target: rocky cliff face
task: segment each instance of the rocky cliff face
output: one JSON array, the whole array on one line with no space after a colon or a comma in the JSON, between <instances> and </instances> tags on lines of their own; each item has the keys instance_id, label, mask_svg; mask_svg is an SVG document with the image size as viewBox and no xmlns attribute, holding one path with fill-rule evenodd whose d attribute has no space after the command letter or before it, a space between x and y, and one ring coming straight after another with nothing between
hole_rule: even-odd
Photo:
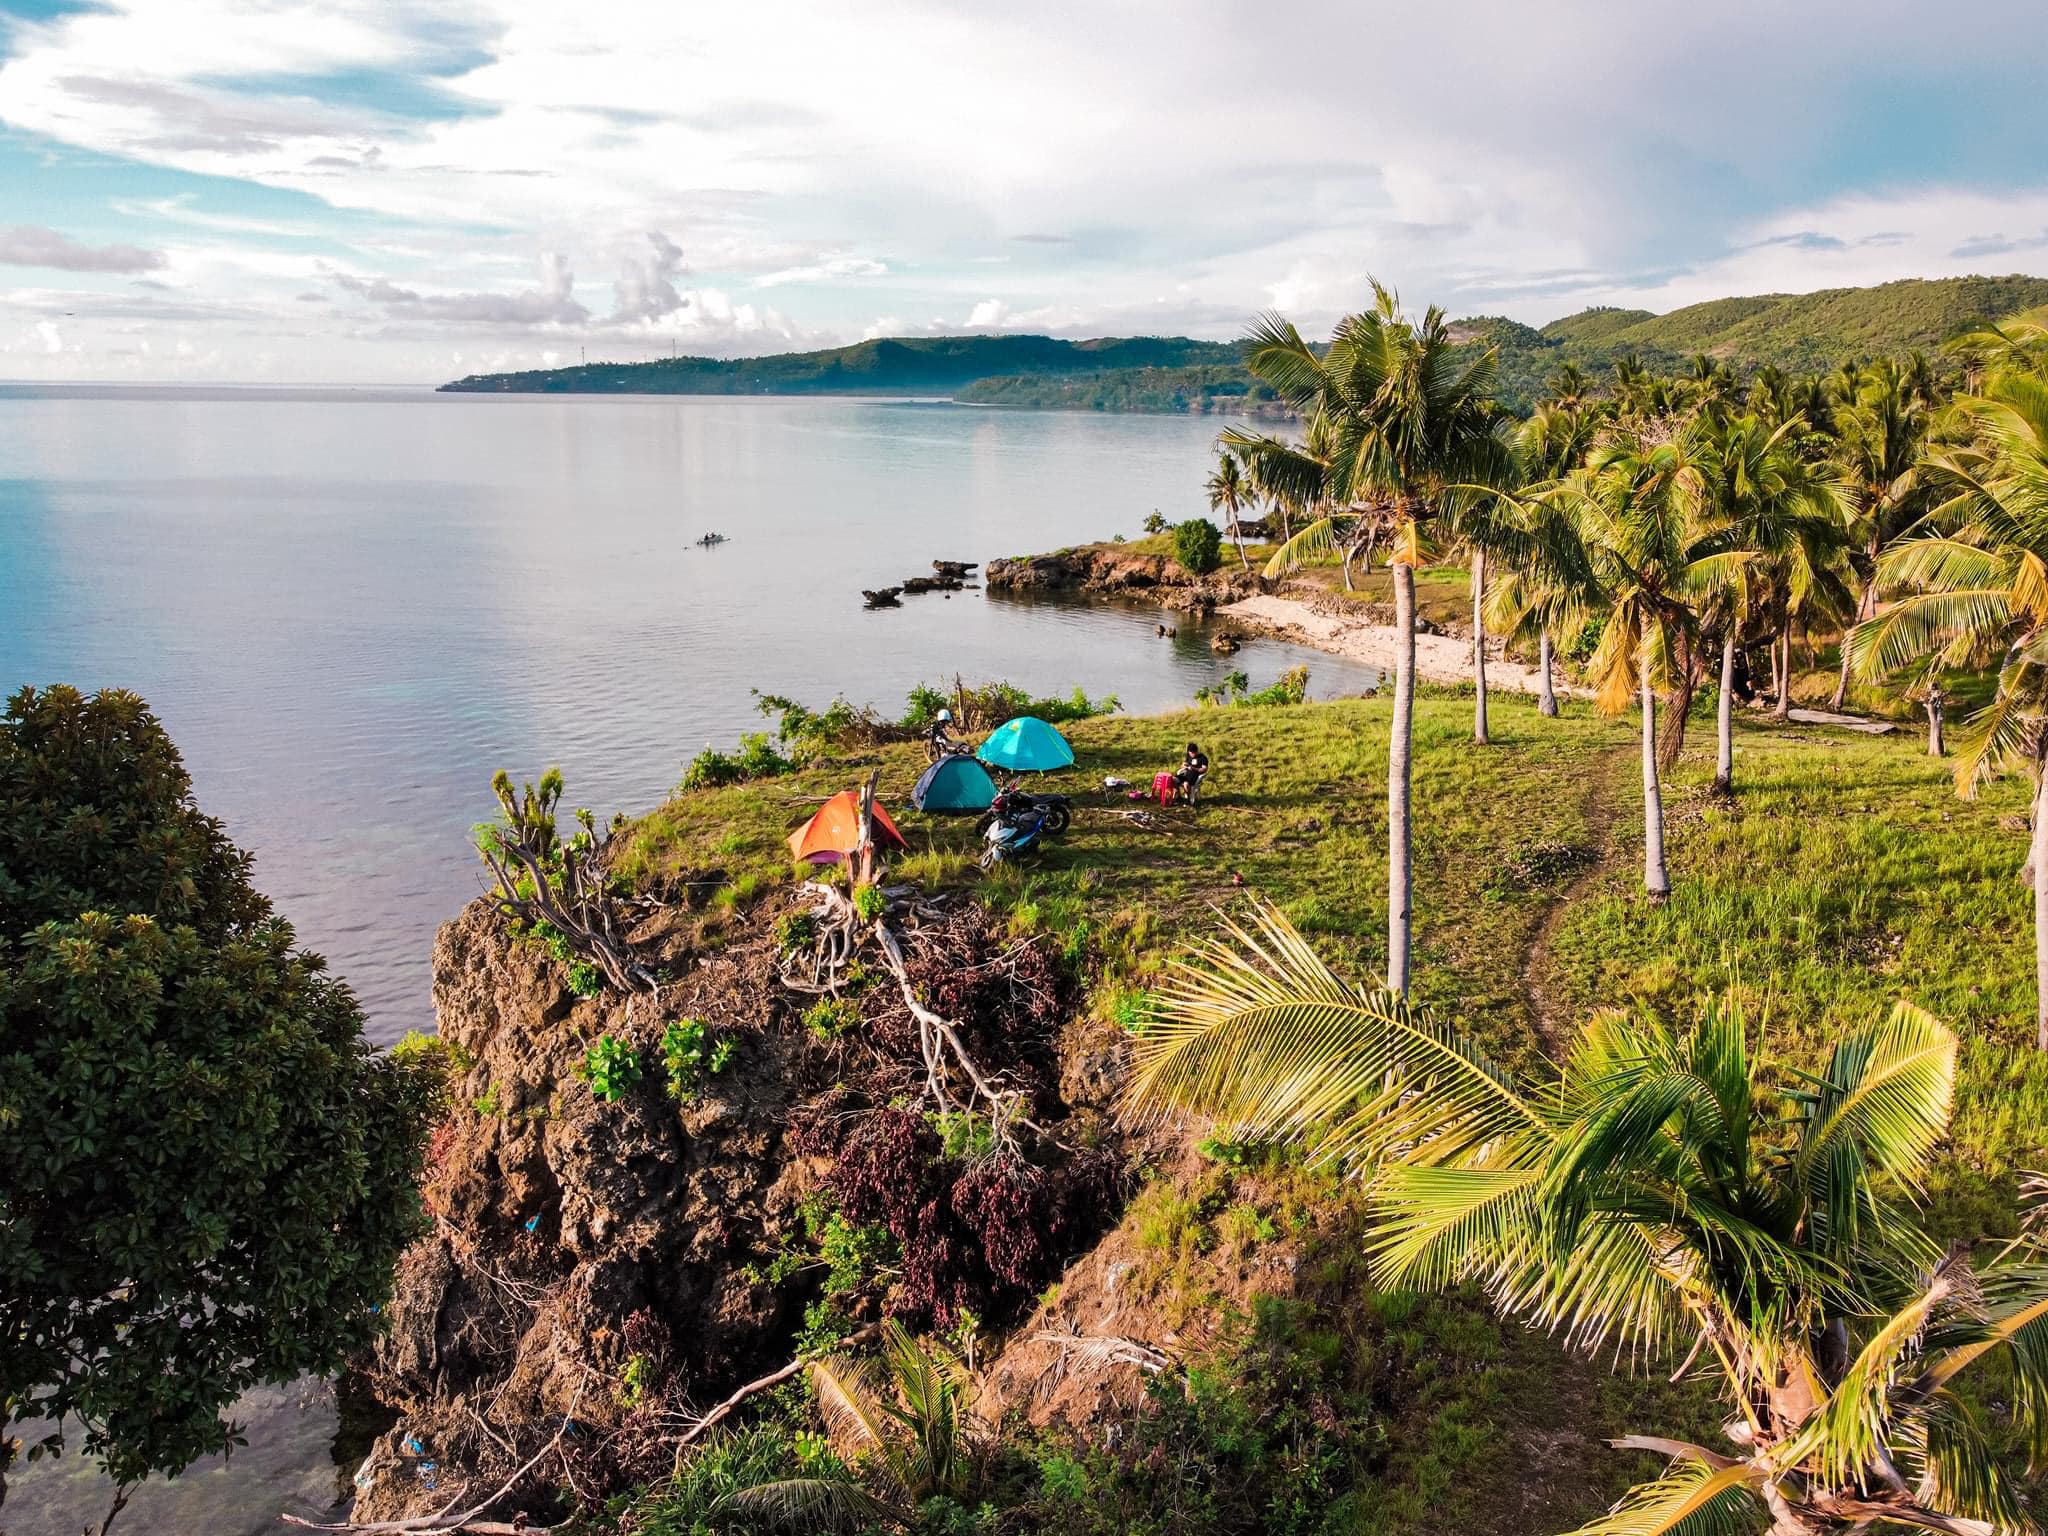
<instances>
[{"instance_id":1,"label":"rocky cliff face","mask_svg":"<svg viewBox=\"0 0 2048 1536\"><path fill-rule=\"evenodd\" d=\"M1136 552L1111 544L1085 546L1053 554L992 560L985 565L984 584L989 591L1069 591L1150 598L1172 609L1203 613L1265 588L1258 574L1224 567L1202 578L1192 575L1170 557Z\"/></svg>"},{"instance_id":2,"label":"rocky cliff face","mask_svg":"<svg viewBox=\"0 0 2048 1536\"><path fill-rule=\"evenodd\" d=\"M1120 1036L1071 1017L1071 988L1039 946L1017 944L975 907L951 908L906 935L916 990L956 1020L985 1068L1024 1088L1054 1141L1032 1153L1045 1167L1007 1166L952 1149L918 1109L917 1032L894 986L870 983L849 997L841 1027L821 1032L779 978L778 899L740 923L716 953L693 953L683 924L660 914L633 937L640 952L674 977L658 997L575 999L561 966L480 900L438 935L433 973L440 1032L465 1068L431 1148L423 1193L434 1227L402 1260L387 1333L365 1373L376 1395L402 1415L356 1473L358 1521L413 1516L492 1489L563 1428L561 1467L586 1498L639 1476L690 1416L793 1355L821 1265L774 1280L776 1256L810 1257L800 1203L814 1193L898 1244L897 1280L841 1301L853 1323L889 1312L941 1327L965 1305L990 1322L1023 1315L1040 1288L1114 1220L1118 1167L1101 1114L1119 1074ZM665 1091L659 1040L667 1023L695 1019L728 1057L719 1072L699 1071L681 1100ZM635 1050L644 1075L614 1102L600 1101L579 1073L592 1041L609 1033ZM554 1468L499 1506L540 1509L566 1474Z\"/></svg>"},{"instance_id":3,"label":"rocky cliff face","mask_svg":"<svg viewBox=\"0 0 2048 1536\"><path fill-rule=\"evenodd\" d=\"M788 1143L790 1112L806 1081L798 1035L775 1024L767 1002L774 955L760 940L696 961L663 1001L663 1015L696 1017L735 1048L731 1065L690 1103L678 1104L649 1079L616 1103L600 1102L576 1075L591 1041L607 1032L635 1042L650 1059L655 1017L634 1018L616 998L577 1000L542 947L514 939L488 903L479 901L439 933L433 962L439 1032L471 1065L431 1146L424 1194L434 1231L403 1258L388 1332L368 1370L375 1393L404 1416L359 1470L357 1519L382 1519L446 1503L433 1497L460 1469L494 1464L493 1433L518 1444L569 1414L598 1430L624 1417L618 1383L635 1355L646 1357L678 1396L723 1390L784 1344L801 1302L742 1275L745 1260L788 1237L796 1203L817 1173Z\"/></svg>"}]
</instances>

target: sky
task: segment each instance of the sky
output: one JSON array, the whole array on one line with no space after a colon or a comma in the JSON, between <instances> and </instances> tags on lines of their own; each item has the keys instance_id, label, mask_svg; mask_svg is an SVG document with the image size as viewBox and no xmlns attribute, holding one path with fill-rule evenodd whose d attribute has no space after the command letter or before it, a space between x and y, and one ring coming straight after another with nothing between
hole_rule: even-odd
<instances>
[{"instance_id":1,"label":"sky","mask_svg":"<svg viewBox=\"0 0 2048 1536\"><path fill-rule=\"evenodd\" d=\"M0 379L432 383L471 372L683 353L741 355L835 345L871 336L983 332L1231 336L1272 307L1314 332L1367 300L1375 276L1412 304L1541 323L1597 303L1665 310L1714 297L1971 273L2048 272L2048 32L2039 0L1979 0L1965 10L1892 0L1723 0L1709 7L1661 0L1287 0L1004 0L594 0L0 0Z\"/></svg>"}]
</instances>

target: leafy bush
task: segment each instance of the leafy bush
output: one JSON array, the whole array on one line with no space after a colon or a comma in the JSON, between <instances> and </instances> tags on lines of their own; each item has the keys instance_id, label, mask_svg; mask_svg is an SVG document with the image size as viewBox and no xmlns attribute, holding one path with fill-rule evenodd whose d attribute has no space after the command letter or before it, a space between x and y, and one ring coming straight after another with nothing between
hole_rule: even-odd
<instances>
[{"instance_id":1,"label":"leafy bush","mask_svg":"<svg viewBox=\"0 0 2048 1536\"><path fill-rule=\"evenodd\" d=\"M862 884L854 890L852 901L857 914L863 921L872 922L879 918L887 908L887 899L879 888L872 884Z\"/></svg>"},{"instance_id":2,"label":"leafy bush","mask_svg":"<svg viewBox=\"0 0 2048 1536\"><path fill-rule=\"evenodd\" d=\"M711 1042L706 1024L694 1017L667 1024L660 1042L666 1077L666 1091L671 1098L685 1104L694 1098L701 1075L722 1073L730 1063L736 1048L730 1038Z\"/></svg>"},{"instance_id":3,"label":"leafy bush","mask_svg":"<svg viewBox=\"0 0 2048 1536\"><path fill-rule=\"evenodd\" d=\"M681 790L690 791L770 778L793 772L797 764L781 754L766 733L750 733L742 736L735 753L722 753L708 745L688 766L680 785Z\"/></svg>"},{"instance_id":4,"label":"leafy bush","mask_svg":"<svg viewBox=\"0 0 2048 1536\"><path fill-rule=\"evenodd\" d=\"M836 1040L859 1024L861 1019L858 1007L848 998L822 998L806 1009L802 1017L803 1026L816 1038L827 1041Z\"/></svg>"},{"instance_id":5,"label":"leafy bush","mask_svg":"<svg viewBox=\"0 0 2048 1536\"><path fill-rule=\"evenodd\" d=\"M355 999L249 883L250 859L192 800L189 779L173 742L136 694L55 688L15 693L0 721L0 1317L0 1442L22 1420L65 1424L28 1454L56 1454L73 1435L124 1483L227 1448L235 1432L222 1413L249 1386L331 1372L374 1339L398 1254L421 1228L415 1181L430 1119L445 1102L456 1056L425 1037L391 1058L370 1050Z\"/></svg>"},{"instance_id":6,"label":"leafy bush","mask_svg":"<svg viewBox=\"0 0 2048 1536\"><path fill-rule=\"evenodd\" d=\"M1166 531L1170 525L1163 515L1155 510L1147 515L1142 525L1144 533L1148 535L1155 535Z\"/></svg>"},{"instance_id":7,"label":"leafy bush","mask_svg":"<svg viewBox=\"0 0 2048 1536\"><path fill-rule=\"evenodd\" d=\"M1216 569L1221 561L1221 534L1216 525L1205 518L1194 518L1176 525L1173 536L1175 559L1191 574L1204 575Z\"/></svg>"},{"instance_id":8,"label":"leafy bush","mask_svg":"<svg viewBox=\"0 0 2048 1536\"><path fill-rule=\"evenodd\" d=\"M630 1044L607 1033L599 1038L587 1052L580 1073L589 1084L594 1097L603 1102L617 1102L642 1079L643 1069L639 1055Z\"/></svg>"}]
</instances>

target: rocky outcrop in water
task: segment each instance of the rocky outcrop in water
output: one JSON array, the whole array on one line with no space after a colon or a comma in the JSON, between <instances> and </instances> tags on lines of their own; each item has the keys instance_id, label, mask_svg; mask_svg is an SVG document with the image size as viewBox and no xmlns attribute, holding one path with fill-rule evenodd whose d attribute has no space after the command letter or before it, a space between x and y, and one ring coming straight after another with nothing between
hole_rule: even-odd
<instances>
[{"instance_id":1,"label":"rocky outcrop in water","mask_svg":"<svg viewBox=\"0 0 2048 1536\"><path fill-rule=\"evenodd\" d=\"M1150 598L1172 609L1202 613L1266 588L1261 576L1241 569L1220 569L1205 576L1194 576L1169 556L1136 552L1114 544L1083 546L1050 554L987 561L983 582L989 591L1032 592L1066 591L1100 595Z\"/></svg>"}]
</instances>

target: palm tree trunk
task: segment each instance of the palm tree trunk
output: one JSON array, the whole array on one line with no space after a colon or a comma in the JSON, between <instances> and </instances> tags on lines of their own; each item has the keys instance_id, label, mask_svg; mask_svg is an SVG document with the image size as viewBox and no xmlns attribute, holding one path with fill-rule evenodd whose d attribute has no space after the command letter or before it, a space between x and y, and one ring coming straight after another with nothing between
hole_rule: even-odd
<instances>
[{"instance_id":1,"label":"palm tree trunk","mask_svg":"<svg viewBox=\"0 0 2048 1536\"><path fill-rule=\"evenodd\" d=\"M1717 711L1717 764L1715 788L1724 792L1732 789L1733 753L1732 743L1733 681L1735 654L1735 627L1731 621L1723 641Z\"/></svg>"},{"instance_id":2,"label":"palm tree trunk","mask_svg":"<svg viewBox=\"0 0 2048 1536\"><path fill-rule=\"evenodd\" d=\"M1642 765L1644 800L1645 850L1645 887L1652 900L1660 902L1668 898L1669 886L1664 853L1664 828L1657 760L1656 715L1656 696L1650 679L1646 654L1641 690L1642 735Z\"/></svg>"},{"instance_id":3,"label":"palm tree trunk","mask_svg":"<svg viewBox=\"0 0 2048 1536\"><path fill-rule=\"evenodd\" d=\"M2033 803L2031 848L2034 877L2034 906L2037 991L2037 1048L2048 1052L2048 764L2036 764L2036 792Z\"/></svg>"},{"instance_id":4,"label":"palm tree trunk","mask_svg":"<svg viewBox=\"0 0 2048 1536\"><path fill-rule=\"evenodd\" d=\"M1355 545L1348 543L1343 546L1341 554L1342 575L1344 590L1349 593L1354 590L1352 574L1352 562L1356 552Z\"/></svg>"},{"instance_id":5,"label":"palm tree trunk","mask_svg":"<svg viewBox=\"0 0 2048 1536\"><path fill-rule=\"evenodd\" d=\"M1841 662L1837 683L1830 707L1838 712L1843 709L1850 680L1851 662L1847 630L1841 641ZM1859 623L1875 616L1877 585L1874 567L1872 574L1859 596L1856 618ZM1874 565L1879 551L1876 540L1872 539L1868 553Z\"/></svg>"},{"instance_id":6,"label":"palm tree trunk","mask_svg":"<svg viewBox=\"0 0 2048 1536\"><path fill-rule=\"evenodd\" d=\"M1789 621L1777 643L1778 651L1778 693L1774 714L1780 721L1788 720L1791 706L1790 675L1792 668L1792 637Z\"/></svg>"},{"instance_id":7,"label":"palm tree trunk","mask_svg":"<svg viewBox=\"0 0 2048 1536\"><path fill-rule=\"evenodd\" d=\"M1412 730L1415 682L1414 567L1401 560L1392 569L1395 603L1395 687L1389 751L1389 910L1387 982L1395 992L1405 992L1408 986L1412 924L1412 882L1410 805Z\"/></svg>"},{"instance_id":8,"label":"palm tree trunk","mask_svg":"<svg viewBox=\"0 0 2048 1536\"><path fill-rule=\"evenodd\" d=\"M1236 549L1245 572L1249 573L1251 569L1245 550L1238 510L1233 509L1231 515L1231 527Z\"/></svg>"},{"instance_id":9,"label":"palm tree trunk","mask_svg":"<svg viewBox=\"0 0 2048 1536\"><path fill-rule=\"evenodd\" d=\"M1930 685L1925 703L1928 720L1927 748L1928 756L1945 757L1944 721L1945 707L1944 697L1938 685Z\"/></svg>"},{"instance_id":10,"label":"palm tree trunk","mask_svg":"<svg viewBox=\"0 0 2048 1536\"><path fill-rule=\"evenodd\" d=\"M1560 712L1552 681L1553 664L1552 643L1548 632L1546 628L1539 633L1539 715L1555 719Z\"/></svg>"},{"instance_id":11,"label":"palm tree trunk","mask_svg":"<svg viewBox=\"0 0 2048 1536\"><path fill-rule=\"evenodd\" d=\"M1474 744L1488 744L1488 708L1483 603L1486 575L1485 555L1483 550L1475 549L1472 556L1472 638L1475 691Z\"/></svg>"}]
</instances>

